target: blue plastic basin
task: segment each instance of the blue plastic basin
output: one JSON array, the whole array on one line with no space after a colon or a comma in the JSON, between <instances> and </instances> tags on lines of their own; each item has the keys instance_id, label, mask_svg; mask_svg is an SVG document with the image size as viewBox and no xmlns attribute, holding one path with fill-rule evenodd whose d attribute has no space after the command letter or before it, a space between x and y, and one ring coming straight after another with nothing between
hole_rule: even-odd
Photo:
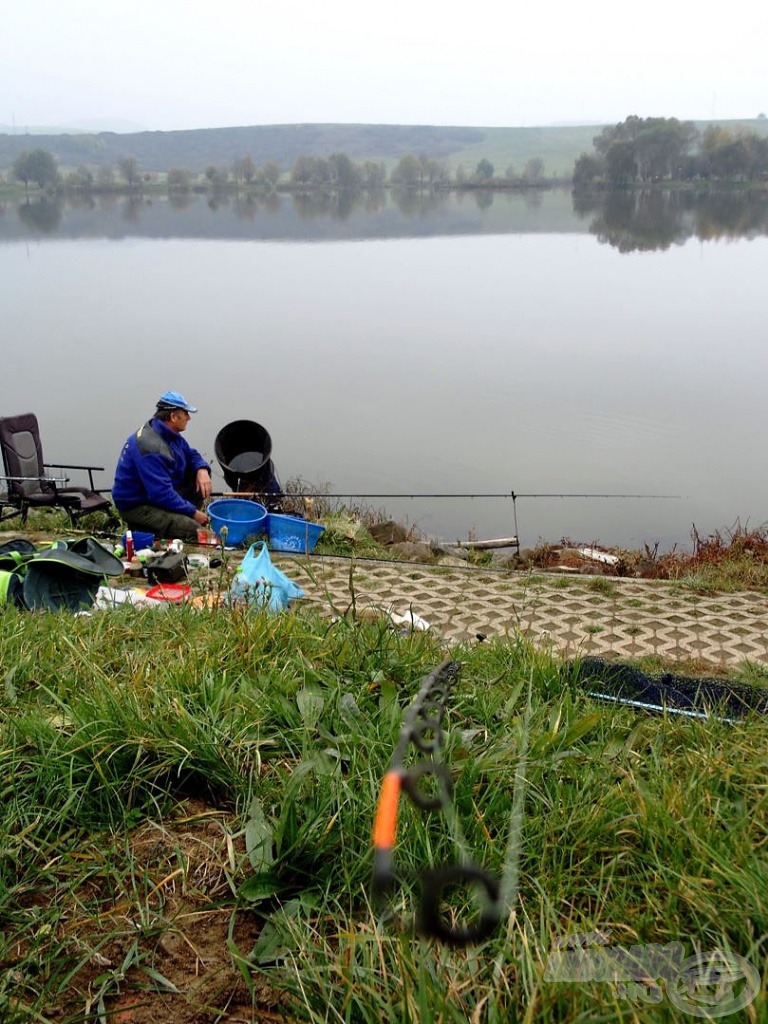
<instances>
[{"instance_id":1,"label":"blue plastic basin","mask_svg":"<svg viewBox=\"0 0 768 1024\"><path fill-rule=\"evenodd\" d=\"M225 544L229 546L244 544L248 537L265 533L267 529L267 510L263 505L246 499L232 499L215 500L205 509L210 518L212 530L221 538L221 532L223 528L227 529Z\"/></svg>"},{"instance_id":2,"label":"blue plastic basin","mask_svg":"<svg viewBox=\"0 0 768 1024\"><path fill-rule=\"evenodd\" d=\"M270 513L268 527L269 545L272 550L306 553L312 552L325 528L321 525L307 521L298 517Z\"/></svg>"}]
</instances>

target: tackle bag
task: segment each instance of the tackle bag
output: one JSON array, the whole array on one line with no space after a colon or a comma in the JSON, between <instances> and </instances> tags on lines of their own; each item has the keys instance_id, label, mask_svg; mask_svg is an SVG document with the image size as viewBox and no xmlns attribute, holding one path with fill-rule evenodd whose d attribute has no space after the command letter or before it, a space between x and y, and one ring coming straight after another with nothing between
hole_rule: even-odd
<instances>
[{"instance_id":1,"label":"tackle bag","mask_svg":"<svg viewBox=\"0 0 768 1024\"><path fill-rule=\"evenodd\" d=\"M184 555L174 552L167 552L146 566L146 576L151 583L164 584L179 582L187 578L187 560Z\"/></svg>"},{"instance_id":2,"label":"tackle bag","mask_svg":"<svg viewBox=\"0 0 768 1024\"><path fill-rule=\"evenodd\" d=\"M22 609L26 608L23 595L23 581L20 575L16 572L5 570L0 570L0 606L8 604L16 607Z\"/></svg>"}]
</instances>

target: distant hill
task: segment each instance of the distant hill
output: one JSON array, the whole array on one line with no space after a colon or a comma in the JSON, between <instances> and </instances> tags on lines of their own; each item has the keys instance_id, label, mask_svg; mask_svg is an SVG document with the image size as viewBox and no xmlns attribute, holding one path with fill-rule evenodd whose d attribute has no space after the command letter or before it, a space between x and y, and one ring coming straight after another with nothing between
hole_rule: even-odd
<instances>
[{"instance_id":1,"label":"distant hill","mask_svg":"<svg viewBox=\"0 0 768 1024\"><path fill-rule=\"evenodd\" d=\"M100 119L98 120L86 120L72 124L49 126L38 126L20 127L0 123L0 134L21 135L30 135L93 134L98 132L135 133L145 131L145 126L132 121L117 119Z\"/></svg>"},{"instance_id":2,"label":"distant hill","mask_svg":"<svg viewBox=\"0 0 768 1024\"><path fill-rule=\"evenodd\" d=\"M284 125L218 128L164 132L53 134L0 134L0 172L7 171L18 154L25 149L42 148L52 152L64 168L116 164L122 157L134 157L142 171L164 172L175 166L200 174L208 165L230 165L234 159L249 155L257 165L273 160L287 172L300 154L323 156L343 152L357 162L368 159L385 161L389 169L405 153L445 158L454 170L462 163L467 171L473 171L480 158L490 159L499 175L512 165L519 173L527 160L538 156L545 161L545 175L570 175L577 156L592 149L592 140L601 130L601 125L496 128L349 124L295 124ZM719 122L768 135L768 119ZM696 123L702 130L710 121Z\"/></svg>"}]
</instances>

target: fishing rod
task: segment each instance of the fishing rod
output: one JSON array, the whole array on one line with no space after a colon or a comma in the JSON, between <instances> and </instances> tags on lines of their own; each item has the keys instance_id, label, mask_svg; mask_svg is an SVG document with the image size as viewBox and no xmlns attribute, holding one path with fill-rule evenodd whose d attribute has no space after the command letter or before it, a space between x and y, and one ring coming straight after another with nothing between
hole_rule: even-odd
<instances>
[{"instance_id":1,"label":"fishing rod","mask_svg":"<svg viewBox=\"0 0 768 1024\"><path fill-rule=\"evenodd\" d=\"M349 491L331 492L305 491L292 491L270 492L261 490L237 491L213 491L211 497L268 496L286 498L303 498L314 499L318 498L405 499L432 498L447 499L519 499L566 498L571 499L575 498L681 500L683 495L628 493L570 493L562 492L520 493L514 491L506 492L461 492L410 493L406 492L358 493Z\"/></svg>"},{"instance_id":2,"label":"fishing rod","mask_svg":"<svg viewBox=\"0 0 768 1024\"><path fill-rule=\"evenodd\" d=\"M519 542L519 532L517 514L517 499L569 499L680 500L683 496L667 494L538 492L518 493L513 490L506 492L392 492L369 493L307 491L273 492L254 490L248 491L236 491L212 492L211 497L234 497L260 499L266 504L287 499L301 499L307 502L317 499L360 499L364 500L417 499L469 499L473 500L498 499L512 500L514 537L513 542Z\"/></svg>"},{"instance_id":3,"label":"fishing rod","mask_svg":"<svg viewBox=\"0 0 768 1024\"><path fill-rule=\"evenodd\" d=\"M516 546L519 553L520 539L517 510L517 499L569 499L680 500L682 496L668 494L540 492L518 493L513 490L506 492L370 492L360 493L340 491L333 492L319 491L270 491L253 489L245 491L235 490L212 492L211 498L243 498L259 501L272 511L283 507L281 502L302 499L307 507L317 499L355 499L359 500L426 499L468 499L472 500L503 499L512 501L512 519L513 535L504 546Z\"/></svg>"},{"instance_id":4,"label":"fishing rod","mask_svg":"<svg viewBox=\"0 0 768 1024\"><path fill-rule=\"evenodd\" d=\"M597 691L587 691L587 696L592 698L622 706L655 712L661 714L678 715L707 721L714 720L735 725L738 719L716 715L707 711L699 711L676 707L672 705L656 703L643 699L634 699L621 695L612 695Z\"/></svg>"}]
</instances>

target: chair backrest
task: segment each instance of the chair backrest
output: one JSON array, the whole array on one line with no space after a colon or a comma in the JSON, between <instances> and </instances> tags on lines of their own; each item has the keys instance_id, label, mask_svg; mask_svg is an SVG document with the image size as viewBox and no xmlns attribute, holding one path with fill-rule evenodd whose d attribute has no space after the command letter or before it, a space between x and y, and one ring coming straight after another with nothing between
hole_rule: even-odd
<instances>
[{"instance_id":1,"label":"chair backrest","mask_svg":"<svg viewBox=\"0 0 768 1024\"><path fill-rule=\"evenodd\" d=\"M22 497L29 494L54 493L54 488L46 480L38 421L34 414L27 413L14 416L0 418L0 443L6 475L10 478L30 478L17 480L7 479L7 494Z\"/></svg>"}]
</instances>

